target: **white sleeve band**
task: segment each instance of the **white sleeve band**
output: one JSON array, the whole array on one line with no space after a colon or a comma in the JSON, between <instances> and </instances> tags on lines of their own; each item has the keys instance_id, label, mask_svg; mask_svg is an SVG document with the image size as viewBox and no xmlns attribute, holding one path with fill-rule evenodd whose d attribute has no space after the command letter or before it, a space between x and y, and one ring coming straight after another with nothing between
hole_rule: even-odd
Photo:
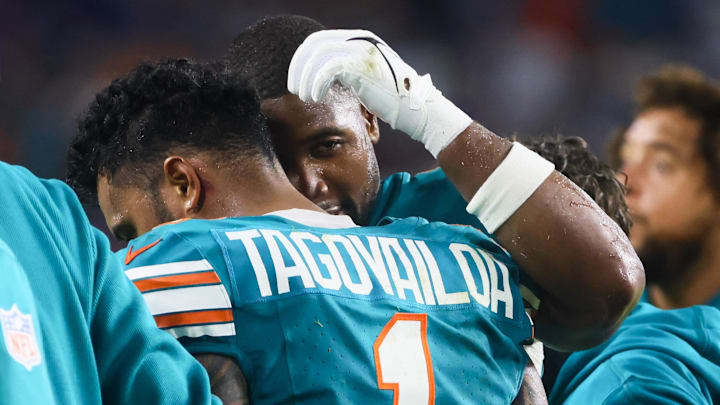
<instances>
[{"instance_id":1,"label":"white sleeve band","mask_svg":"<svg viewBox=\"0 0 720 405\"><path fill-rule=\"evenodd\" d=\"M534 367L535 367L538 373L542 376L543 372L544 352L544 348L542 342L535 340L532 344L523 346Z\"/></svg>"},{"instance_id":2,"label":"white sleeve band","mask_svg":"<svg viewBox=\"0 0 720 405\"><path fill-rule=\"evenodd\" d=\"M526 201L554 170L554 164L548 161L519 143L515 141L509 153L478 190L467 206L466 210L477 217L486 228L489 233L493 233Z\"/></svg>"}]
</instances>

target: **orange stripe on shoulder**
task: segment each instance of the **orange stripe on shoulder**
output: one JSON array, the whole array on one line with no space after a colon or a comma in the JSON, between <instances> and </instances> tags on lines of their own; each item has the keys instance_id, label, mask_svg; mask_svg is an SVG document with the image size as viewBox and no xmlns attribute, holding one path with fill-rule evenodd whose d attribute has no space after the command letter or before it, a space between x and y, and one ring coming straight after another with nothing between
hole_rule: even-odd
<instances>
[{"instance_id":1,"label":"orange stripe on shoulder","mask_svg":"<svg viewBox=\"0 0 720 405\"><path fill-rule=\"evenodd\" d=\"M178 287L186 287L195 285L220 283L221 281L215 271L205 271L207 272L184 274L174 275L151 278L134 281L135 286L142 292L145 292L153 290Z\"/></svg>"},{"instance_id":2,"label":"orange stripe on shoulder","mask_svg":"<svg viewBox=\"0 0 720 405\"><path fill-rule=\"evenodd\" d=\"M175 313L177 314L158 315L154 316L156 323L159 328L165 328L183 326L212 323L230 322L233 321L232 309L223 309L221 310L215 310Z\"/></svg>"}]
</instances>

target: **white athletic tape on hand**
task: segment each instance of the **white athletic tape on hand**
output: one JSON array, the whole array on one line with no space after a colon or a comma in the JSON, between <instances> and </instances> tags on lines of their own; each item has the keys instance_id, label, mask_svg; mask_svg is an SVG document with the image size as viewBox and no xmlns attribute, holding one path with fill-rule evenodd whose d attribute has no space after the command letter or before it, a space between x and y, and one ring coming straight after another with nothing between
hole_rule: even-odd
<instances>
[{"instance_id":1,"label":"white athletic tape on hand","mask_svg":"<svg viewBox=\"0 0 720 405\"><path fill-rule=\"evenodd\" d=\"M482 185L467 206L466 210L477 217L490 233L494 233L535 191L554 170L553 164L516 141L505 158Z\"/></svg>"},{"instance_id":2,"label":"white athletic tape on hand","mask_svg":"<svg viewBox=\"0 0 720 405\"><path fill-rule=\"evenodd\" d=\"M395 129L399 129L425 145L427 150L435 156L450 143L472 123L471 118L447 99L435 88L429 75L419 76L415 70L401 59L399 55L378 37L369 31L359 30L330 30L312 33L298 48L291 61L288 73L288 90L306 102L320 102L336 80L353 90L365 107Z\"/></svg>"},{"instance_id":3,"label":"white athletic tape on hand","mask_svg":"<svg viewBox=\"0 0 720 405\"><path fill-rule=\"evenodd\" d=\"M308 62L317 50L323 44L330 44L339 42L343 42L351 38L360 37L367 37L382 41L376 35L369 31L363 30L323 30L311 34L305 40L297 49L291 61L288 72L288 90L294 94L298 93L303 82L301 79L304 72L308 67ZM320 68L322 65L319 65L314 68Z\"/></svg>"}]
</instances>

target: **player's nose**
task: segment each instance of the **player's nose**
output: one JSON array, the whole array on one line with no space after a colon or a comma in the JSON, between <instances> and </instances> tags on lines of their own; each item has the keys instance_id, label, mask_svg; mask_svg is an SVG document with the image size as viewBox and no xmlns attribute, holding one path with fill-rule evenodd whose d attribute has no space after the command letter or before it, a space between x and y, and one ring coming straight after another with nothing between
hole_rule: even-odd
<instances>
[{"instance_id":1,"label":"player's nose","mask_svg":"<svg viewBox=\"0 0 720 405\"><path fill-rule=\"evenodd\" d=\"M329 193L329 188L328 183L322 178L322 170L311 168L304 168L296 171L289 177L293 185L304 195L309 199L315 201L328 195Z\"/></svg>"},{"instance_id":2,"label":"player's nose","mask_svg":"<svg viewBox=\"0 0 720 405\"><path fill-rule=\"evenodd\" d=\"M628 198L637 196L640 190L640 186L642 182L642 174L639 169L639 165L635 164L627 164L627 163L622 166L620 171L618 177L624 184L626 188Z\"/></svg>"}]
</instances>

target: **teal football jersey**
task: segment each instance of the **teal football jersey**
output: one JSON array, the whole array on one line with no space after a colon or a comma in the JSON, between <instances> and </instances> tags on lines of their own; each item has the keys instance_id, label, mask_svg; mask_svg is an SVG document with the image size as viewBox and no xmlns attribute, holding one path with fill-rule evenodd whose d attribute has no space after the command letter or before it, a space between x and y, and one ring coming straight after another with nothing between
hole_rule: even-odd
<instances>
[{"instance_id":1,"label":"teal football jersey","mask_svg":"<svg viewBox=\"0 0 720 405\"><path fill-rule=\"evenodd\" d=\"M79 202L70 188L60 181L39 179L23 168L0 163L0 184L4 185L0 198L0 238L6 242L26 276L35 298L34 326L41 360L46 366L53 397L59 404L94 404L105 403L202 404L210 402L209 380L203 367L173 339L157 328L140 294L124 275L121 267L110 250L107 238L98 230L91 227ZM23 314L30 310L18 306L19 312ZM42 389L26 385L25 390Z\"/></svg>"},{"instance_id":2,"label":"teal football jersey","mask_svg":"<svg viewBox=\"0 0 720 405\"><path fill-rule=\"evenodd\" d=\"M118 252L127 265L126 275L139 287L158 325L179 339L191 353L220 353L235 358L245 375L253 404L431 404L507 404L517 395L527 357L521 345L533 335L517 285L518 270L505 251L487 236L470 227L456 227L415 218L394 221L379 227L356 227L348 218L303 210L287 210L264 216L213 220L192 220L160 226L131 242L127 250Z\"/></svg>"},{"instance_id":3,"label":"teal football jersey","mask_svg":"<svg viewBox=\"0 0 720 405\"><path fill-rule=\"evenodd\" d=\"M720 403L720 311L713 307L697 306L674 310L663 310L642 302L626 319L615 334L605 343L595 348L572 354L562 368L549 399L551 404L681 404L695 405Z\"/></svg>"},{"instance_id":4,"label":"teal football jersey","mask_svg":"<svg viewBox=\"0 0 720 405\"><path fill-rule=\"evenodd\" d=\"M469 225L487 233L483 225L477 218L466 211L467 202L439 167L413 176L406 172L395 173L383 181L368 220L368 225L376 225L385 217L401 218L414 217L420 217L428 220L456 224Z\"/></svg>"},{"instance_id":5,"label":"teal football jersey","mask_svg":"<svg viewBox=\"0 0 720 405\"><path fill-rule=\"evenodd\" d=\"M55 404L50 388L50 383L42 346L42 336L37 320L34 297L26 276L8 246L0 239L0 326L2 330L0 337L0 370L2 370L0 378L0 404Z\"/></svg>"},{"instance_id":6,"label":"teal football jersey","mask_svg":"<svg viewBox=\"0 0 720 405\"><path fill-rule=\"evenodd\" d=\"M395 173L384 180L381 186L368 220L368 225L376 225L385 217L401 218L414 217L420 217L432 221L471 226L490 236L484 226L477 218L466 211L467 202L440 168L420 173L414 176L406 172ZM535 311L539 308L542 289L521 270L520 277L521 290L526 301Z\"/></svg>"}]
</instances>

